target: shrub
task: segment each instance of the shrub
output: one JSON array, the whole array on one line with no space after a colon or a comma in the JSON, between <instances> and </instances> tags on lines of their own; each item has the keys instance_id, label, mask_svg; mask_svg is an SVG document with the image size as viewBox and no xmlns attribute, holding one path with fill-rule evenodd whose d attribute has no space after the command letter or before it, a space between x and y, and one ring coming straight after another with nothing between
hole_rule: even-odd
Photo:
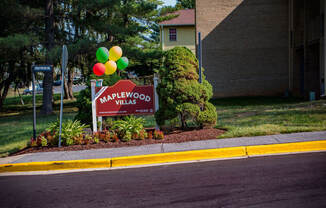
<instances>
[{"instance_id":1,"label":"shrub","mask_svg":"<svg viewBox=\"0 0 326 208\"><path fill-rule=\"evenodd\" d=\"M73 139L73 143L76 145L82 145L84 143L83 136L81 135L77 137L74 137Z\"/></svg>"},{"instance_id":2,"label":"shrub","mask_svg":"<svg viewBox=\"0 0 326 208\"><path fill-rule=\"evenodd\" d=\"M107 130L111 129L114 124L114 120L110 117L106 118L103 122L103 129Z\"/></svg>"},{"instance_id":3,"label":"shrub","mask_svg":"<svg viewBox=\"0 0 326 208\"><path fill-rule=\"evenodd\" d=\"M155 130L154 133L154 139L160 140L164 139L164 135L162 131L158 130Z\"/></svg>"},{"instance_id":4,"label":"shrub","mask_svg":"<svg viewBox=\"0 0 326 208\"><path fill-rule=\"evenodd\" d=\"M74 143L74 139L72 138L66 138L62 141L63 143L63 145L68 146L75 144Z\"/></svg>"},{"instance_id":5,"label":"shrub","mask_svg":"<svg viewBox=\"0 0 326 208\"><path fill-rule=\"evenodd\" d=\"M122 137L121 140L125 142L127 142L131 140L132 139L132 135L131 132L127 131Z\"/></svg>"},{"instance_id":6,"label":"shrub","mask_svg":"<svg viewBox=\"0 0 326 208\"><path fill-rule=\"evenodd\" d=\"M48 142L46 138L43 136L41 138L41 146L44 147L48 146Z\"/></svg>"},{"instance_id":7,"label":"shrub","mask_svg":"<svg viewBox=\"0 0 326 208\"><path fill-rule=\"evenodd\" d=\"M36 140L33 139L33 136L30 141L30 146L33 147L37 147L37 143Z\"/></svg>"},{"instance_id":8,"label":"shrub","mask_svg":"<svg viewBox=\"0 0 326 208\"><path fill-rule=\"evenodd\" d=\"M149 131L148 134L147 138L149 139L153 139L153 135L152 131Z\"/></svg>"},{"instance_id":9,"label":"shrub","mask_svg":"<svg viewBox=\"0 0 326 208\"><path fill-rule=\"evenodd\" d=\"M148 136L147 132L143 129L144 130L141 130L139 134L139 138L137 139L143 140L148 137Z\"/></svg>"},{"instance_id":10,"label":"shrub","mask_svg":"<svg viewBox=\"0 0 326 208\"><path fill-rule=\"evenodd\" d=\"M215 124L217 119L216 110L213 109L208 101L213 96L212 87L205 79L205 77L202 73L202 85L198 81L199 76L198 71L198 61L192 52L185 47L175 47L165 53L164 67L159 70L159 73L161 81L157 89L159 97L160 109L155 114L156 121L160 126L164 125L166 121L179 119L182 128L187 128L187 120L192 120L197 125L202 127L205 126Z\"/></svg>"},{"instance_id":11,"label":"shrub","mask_svg":"<svg viewBox=\"0 0 326 208\"><path fill-rule=\"evenodd\" d=\"M115 121L112 127L112 128L117 134L119 138L121 138L122 141L130 141L133 137L135 134L137 138L139 134L144 128L143 123L144 125L144 119L139 117L140 118L137 118L133 116L128 116L123 119L124 120L119 120Z\"/></svg>"},{"instance_id":12,"label":"shrub","mask_svg":"<svg viewBox=\"0 0 326 208\"><path fill-rule=\"evenodd\" d=\"M40 135L36 138L36 142L37 146L41 146L42 144L42 137L44 136Z\"/></svg>"},{"instance_id":13,"label":"shrub","mask_svg":"<svg viewBox=\"0 0 326 208\"><path fill-rule=\"evenodd\" d=\"M89 126L80 123L80 121L76 120L75 121L71 120L67 120L62 123L62 132L61 134L62 144L68 146L74 144L74 138L77 137L81 136L83 134L83 130ZM54 142L58 143L57 142L56 140L58 140L59 136L59 132L60 124L58 119L56 122L50 123L48 129L47 127L47 131L52 132L54 132Z\"/></svg>"},{"instance_id":14,"label":"shrub","mask_svg":"<svg viewBox=\"0 0 326 208\"><path fill-rule=\"evenodd\" d=\"M110 142L111 136L110 132L108 131L104 131L104 136L102 140L107 143Z\"/></svg>"},{"instance_id":15,"label":"shrub","mask_svg":"<svg viewBox=\"0 0 326 208\"><path fill-rule=\"evenodd\" d=\"M99 139L98 137L94 137L93 140L94 143L97 144L98 144L100 140Z\"/></svg>"},{"instance_id":16,"label":"shrub","mask_svg":"<svg viewBox=\"0 0 326 208\"><path fill-rule=\"evenodd\" d=\"M51 134L53 133L49 134L48 134L46 138L47 140L48 145L51 146L57 146L58 144L58 137L55 136L55 133Z\"/></svg>"},{"instance_id":17,"label":"shrub","mask_svg":"<svg viewBox=\"0 0 326 208\"><path fill-rule=\"evenodd\" d=\"M92 136L88 135L85 135L84 140L84 144L88 145L89 144L93 143L93 139Z\"/></svg>"},{"instance_id":18,"label":"shrub","mask_svg":"<svg viewBox=\"0 0 326 208\"><path fill-rule=\"evenodd\" d=\"M118 137L117 133L113 133L112 136L113 143L114 142L118 142L119 141L119 137Z\"/></svg>"}]
</instances>

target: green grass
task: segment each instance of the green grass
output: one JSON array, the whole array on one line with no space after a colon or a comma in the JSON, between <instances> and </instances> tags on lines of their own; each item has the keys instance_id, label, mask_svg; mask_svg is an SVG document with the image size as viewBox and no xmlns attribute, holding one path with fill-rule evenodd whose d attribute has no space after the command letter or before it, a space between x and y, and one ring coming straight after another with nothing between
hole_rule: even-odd
<instances>
[{"instance_id":1,"label":"green grass","mask_svg":"<svg viewBox=\"0 0 326 208\"><path fill-rule=\"evenodd\" d=\"M13 116L5 117L0 117L0 156L6 156L11 153L15 152L26 147L29 141L33 134L33 118L31 113L26 115ZM37 135L43 131L48 127L48 123L55 121L59 117L58 114L53 114L55 115L45 116L37 115L37 125L36 123L37 131ZM76 113L73 113L63 113L63 119L73 119Z\"/></svg>"},{"instance_id":2,"label":"green grass","mask_svg":"<svg viewBox=\"0 0 326 208\"><path fill-rule=\"evenodd\" d=\"M227 129L226 133L225 133L218 138L225 138L251 136L267 135L298 132L311 131L317 131L326 130L326 100L321 100L312 102L295 99L276 98L266 97L253 97L251 98L239 98L217 99L212 101L217 108L218 116L218 122L216 127Z\"/></svg>"},{"instance_id":3,"label":"green grass","mask_svg":"<svg viewBox=\"0 0 326 208\"><path fill-rule=\"evenodd\" d=\"M217 99L211 100L217 109L218 117L217 128L222 128L228 130L218 138L225 138L251 136L266 135L297 132L326 130L326 100L322 100L310 102L296 99L290 99L270 97L244 97L242 98L233 98ZM0 156L4 156L17 151L25 147L32 136L32 96L24 96L25 105L23 107L20 103L19 97L10 97L5 101L5 105L0 115ZM54 115L44 117L40 115L37 116L37 133L41 132L46 128L48 123L56 120L59 114L59 95L55 95ZM64 119L72 119L76 114L78 109L74 107L76 101L65 101L64 108ZM145 127L151 127L155 126L155 120L154 116L144 116L146 122ZM37 95L37 105L39 110L42 102L42 95Z\"/></svg>"},{"instance_id":4,"label":"green grass","mask_svg":"<svg viewBox=\"0 0 326 208\"><path fill-rule=\"evenodd\" d=\"M5 100L3 108L0 113L0 156L6 156L11 153L15 152L26 147L28 142L33 134L33 104L32 106L33 99L31 95L23 95L24 105L22 105L18 96L13 96L9 97ZM54 115L44 116L39 114L42 102L42 95L36 95L37 119L37 135L43 131L47 128L48 123L55 121L59 117L60 99L60 94L54 94L54 100L55 102L53 107L54 111ZM75 100L64 100L64 108L63 119L73 119L78 109L75 106Z\"/></svg>"}]
</instances>

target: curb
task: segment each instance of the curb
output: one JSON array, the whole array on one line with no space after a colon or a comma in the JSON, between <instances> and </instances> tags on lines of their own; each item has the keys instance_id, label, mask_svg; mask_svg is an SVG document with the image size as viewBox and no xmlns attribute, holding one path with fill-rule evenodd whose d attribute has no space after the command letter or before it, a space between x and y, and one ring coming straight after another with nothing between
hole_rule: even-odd
<instances>
[{"instance_id":1,"label":"curb","mask_svg":"<svg viewBox=\"0 0 326 208\"><path fill-rule=\"evenodd\" d=\"M322 140L324 141L301 142L294 143L274 144L268 145L248 146L246 147L248 156L255 156L266 155L274 154L295 153L303 152L318 151L322 151L326 150L326 141Z\"/></svg>"},{"instance_id":2,"label":"curb","mask_svg":"<svg viewBox=\"0 0 326 208\"><path fill-rule=\"evenodd\" d=\"M319 151L326 151L326 141L314 141L312 142L304 142L280 144L249 146L232 147L215 149L211 149L187 151L180 152L164 153L145 155L97 159L77 160L42 162L19 163L7 164L0 164L0 173L11 172L41 171L60 170L82 169L99 168L107 168L122 167L155 164L188 161L194 161L212 159L221 159L245 157L292 153Z\"/></svg>"},{"instance_id":3,"label":"curb","mask_svg":"<svg viewBox=\"0 0 326 208\"><path fill-rule=\"evenodd\" d=\"M230 148L213 149L203 150L198 150L178 152L166 153L155 154L135 156L121 157L112 158L112 167L122 167L140 165L156 164L163 163L175 162L188 161L201 160L212 159L225 158L242 157L246 156L245 147L232 147Z\"/></svg>"},{"instance_id":4,"label":"curb","mask_svg":"<svg viewBox=\"0 0 326 208\"><path fill-rule=\"evenodd\" d=\"M98 159L76 160L61 161L45 162L36 162L24 163L2 164L0 166L0 173L9 172L15 172L36 171L40 171L61 170L82 169L95 168L109 168L111 163L111 159L110 158L106 158L104 159Z\"/></svg>"}]
</instances>

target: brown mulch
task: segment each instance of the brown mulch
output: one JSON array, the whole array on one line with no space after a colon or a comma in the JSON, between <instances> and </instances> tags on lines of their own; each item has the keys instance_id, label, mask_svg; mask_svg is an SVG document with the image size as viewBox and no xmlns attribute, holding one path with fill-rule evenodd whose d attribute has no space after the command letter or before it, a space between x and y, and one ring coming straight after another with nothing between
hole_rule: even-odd
<instances>
[{"instance_id":1,"label":"brown mulch","mask_svg":"<svg viewBox=\"0 0 326 208\"><path fill-rule=\"evenodd\" d=\"M106 143L101 140L99 144L77 145L57 147L28 147L18 152L11 154L13 155L17 155L29 153L42 152L65 151L88 150L88 149L111 148L134 146L163 143L178 143L192 141L207 140L212 139L216 139L217 137L225 132L225 130L212 128L206 129L195 129L186 131L176 130L172 131L165 135L163 140L148 139L142 140L132 140L128 142L121 142L123 141Z\"/></svg>"}]
</instances>

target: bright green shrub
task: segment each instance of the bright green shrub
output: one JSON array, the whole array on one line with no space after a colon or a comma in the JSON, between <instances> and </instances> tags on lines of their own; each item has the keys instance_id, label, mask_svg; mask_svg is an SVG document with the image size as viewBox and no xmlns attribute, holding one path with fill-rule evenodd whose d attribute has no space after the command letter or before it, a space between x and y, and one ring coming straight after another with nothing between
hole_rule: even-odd
<instances>
[{"instance_id":1,"label":"bright green shrub","mask_svg":"<svg viewBox=\"0 0 326 208\"><path fill-rule=\"evenodd\" d=\"M132 139L132 135L135 134L139 135L144 129L144 119L140 117L138 118L137 118L134 116L127 116L120 120L114 121L114 123L112 127L112 131L113 130L117 133L119 138L121 138L122 141L129 141Z\"/></svg>"},{"instance_id":2,"label":"bright green shrub","mask_svg":"<svg viewBox=\"0 0 326 208\"><path fill-rule=\"evenodd\" d=\"M164 66L159 71L160 79L161 81L158 86L157 90L159 97L160 109L156 112L155 117L157 122L160 126L164 125L166 121L178 118L182 127L183 128L187 127L187 121L192 120L197 125L201 127L214 125L217 119L217 115L215 107L207 101L213 96L212 87L205 78L205 77L202 73L202 85L198 81L199 77L198 70L198 61L192 52L185 47L175 47L165 53L165 57Z\"/></svg>"},{"instance_id":3,"label":"bright green shrub","mask_svg":"<svg viewBox=\"0 0 326 208\"><path fill-rule=\"evenodd\" d=\"M67 120L62 123L62 131L61 136L62 144L68 146L74 144L75 137L80 137L82 134L84 129L88 127L87 125L83 124L81 124L81 122L77 120L73 121L74 120ZM55 132L53 136L55 141L57 141L59 137L60 123L58 119L56 122L54 122L50 123L48 129L47 127L47 131L51 132Z\"/></svg>"},{"instance_id":4,"label":"bright green shrub","mask_svg":"<svg viewBox=\"0 0 326 208\"><path fill-rule=\"evenodd\" d=\"M41 146L44 147L48 146L48 144L47 140L43 135L41 138Z\"/></svg>"}]
</instances>

